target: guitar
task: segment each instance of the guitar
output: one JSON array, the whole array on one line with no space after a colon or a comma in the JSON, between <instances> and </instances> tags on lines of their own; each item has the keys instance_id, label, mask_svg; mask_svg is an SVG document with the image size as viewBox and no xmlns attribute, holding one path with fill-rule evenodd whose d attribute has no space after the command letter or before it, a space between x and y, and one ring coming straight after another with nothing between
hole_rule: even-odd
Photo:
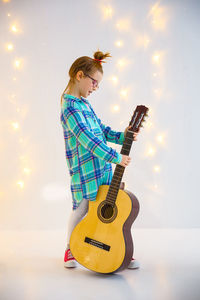
<instances>
[{"instance_id":1,"label":"guitar","mask_svg":"<svg viewBox=\"0 0 200 300\"><path fill-rule=\"evenodd\" d=\"M117 164L110 185L102 185L100 186L97 194L96 201L89 201L89 207L87 215L78 223L72 232L70 240L70 249L74 257L80 264L89 269L96 272L107 274L123 270L128 267L129 264L133 255L133 243L131 233L131 227L139 212L139 203L134 194L127 190L124 190L121 182L125 167ZM130 122L120 154L129 155L133 140L133 132L138 132L147 113L148 108L139 104L136 108Z\"/></svg>"}]
</instances>

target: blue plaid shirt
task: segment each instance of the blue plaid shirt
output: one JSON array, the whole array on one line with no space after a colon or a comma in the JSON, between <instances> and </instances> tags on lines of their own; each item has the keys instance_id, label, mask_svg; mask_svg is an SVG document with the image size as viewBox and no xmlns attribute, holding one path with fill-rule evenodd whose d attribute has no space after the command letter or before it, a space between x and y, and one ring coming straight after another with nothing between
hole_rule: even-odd
<instances>
[{"instance_id":1,"label":"blue plaid shirt","mask_svg":"<svg viewBox=\"0 0 200 300\"><path fill-rule=\"evenodd\" d=\"M111 163L120 163L122 158L121 154L107 145L106 141L107 141L122 145L124 140L124 133L114 131L109 127L102 124L100 119L96 115L91 105L88 100L82 97L80 99L74 96L68 94L64 94L62 99L61 112L60 118L63 129L65 144L66 158L67 164L71 178L71 189L73 201L73 209L77 208L82 200L83 199L95 201L99 186L103 184L110 184L112 177L112 168Z\"/></svg>"}]
</instances>

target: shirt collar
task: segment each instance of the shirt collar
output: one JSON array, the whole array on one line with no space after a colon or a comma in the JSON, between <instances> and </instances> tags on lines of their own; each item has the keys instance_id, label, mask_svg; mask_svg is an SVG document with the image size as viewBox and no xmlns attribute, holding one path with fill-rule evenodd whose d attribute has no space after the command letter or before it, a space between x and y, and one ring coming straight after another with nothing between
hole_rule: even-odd
<instances>
[{"instance_id":1,"label":"shirt collar","mask_svg":"<svg viewBox=\"0 0 200 300\"><path fill-rule=\"evenodd\" d=\"M68 94L64 94L63 97L65 99L66 99L70 98L81 102L84 101L85 103L89 103L89 101L85 98L81 96L81 99L72 95Z\"/></svg>"}]
</instances>

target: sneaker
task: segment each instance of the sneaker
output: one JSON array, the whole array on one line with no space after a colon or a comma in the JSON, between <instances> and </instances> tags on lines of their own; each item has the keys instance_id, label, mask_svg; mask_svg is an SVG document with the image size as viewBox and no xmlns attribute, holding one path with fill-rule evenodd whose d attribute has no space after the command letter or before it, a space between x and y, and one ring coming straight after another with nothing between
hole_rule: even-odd
<instances>
[{"instance_id":1,"label":"sneaker","mask_svg":"<svg viewBox=\"0 0 200 300\"><path fill-rule=\"evenodd\" d=\"M132 258L128 266L128 269L137 269L141 266L140 265L139 263L136 259Z\"/></svg>"},{"instance_id":2,"label":"sneaker","mask_svg":"<svg viewBox=\"0 0 200 300\"><path fill-rule=\"evenodd\" d=\"M77 266L77 263L71 252L69 248L68 247L65 251L64 260L64 267L69 268L73 268Z\"/></svg>"}]
</instances>

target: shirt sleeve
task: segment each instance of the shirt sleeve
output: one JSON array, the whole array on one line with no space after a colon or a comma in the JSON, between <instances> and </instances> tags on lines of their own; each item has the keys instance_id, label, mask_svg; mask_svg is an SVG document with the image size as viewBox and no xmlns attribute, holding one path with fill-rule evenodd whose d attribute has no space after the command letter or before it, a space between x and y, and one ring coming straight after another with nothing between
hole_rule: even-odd
<instances>
[{"instance_id":1,"label":"shirt sleeve","mask_svg":"<svg viewBox=\"0 0 200 300\"><path fill-rule=\"evenodd\" d=\"M110 142L117 144L118 144L122 145L125 139L124 134L124 132L118 132L111 129L112 128L101 123L101 121L98 117L98 121L103 132L105 136L107 141Z\"/></svg>"},{"instance_id":2,"label":"shirt sleeve","mask_svg":"<svg viewBox=\"0 0 200 300\"><path fill-rule=\"evenodd\" d=\"M121 163L122 155L107 145L90 131L83 115L81 111L73 106L69 106L63 110L63 115L67 128L73 133L84 148L85 148L96 156L108 162L117 164Z\"/></svg>"}]
</instances>

